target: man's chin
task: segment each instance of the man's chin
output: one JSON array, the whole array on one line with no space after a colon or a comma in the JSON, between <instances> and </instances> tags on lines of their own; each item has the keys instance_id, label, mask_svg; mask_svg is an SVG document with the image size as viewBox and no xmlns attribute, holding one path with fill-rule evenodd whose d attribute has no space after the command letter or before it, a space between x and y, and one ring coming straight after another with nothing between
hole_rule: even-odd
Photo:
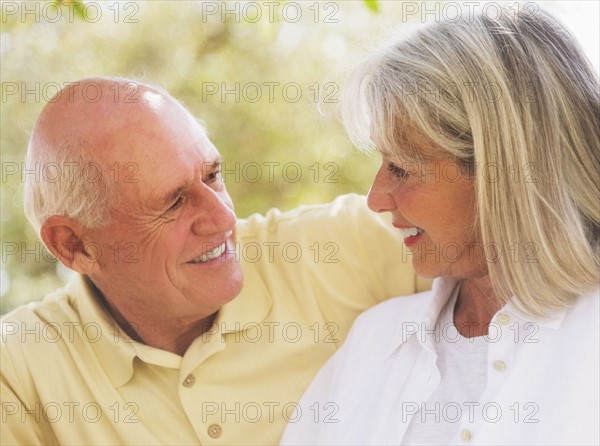
<instances>
[{"instance_id":1,"label":"man's chin","mask_svg":"<svg viewBox=\"0 0 600 446\"><path fill-rule=\"evenodd\" d=\"M219 308L237 297L241 293L243 286L243 274L240 267L238 270L232 272L220 280L219 283L209 287L203 286L196 281L195 287L197 290L196 296L204 296L203 300L207 303L209 302ZM219 279L216 277L211 278L213 282Z\"/></svg>"},{"instance_id":2,"label":"man's chin","mask_svg":"<svg viewBox=\"0 0 600 446\"><path fill-rule=\"evenodd\" d=\"M229 297L225 297L226 300L227 298L227 302L223 302L225 303L229 302L236 298L241 292L243 288L243 281L244 283L242 271L239 272L239 277L237 277L230 282L229 287Z\"/></svg>"}]
</instances>

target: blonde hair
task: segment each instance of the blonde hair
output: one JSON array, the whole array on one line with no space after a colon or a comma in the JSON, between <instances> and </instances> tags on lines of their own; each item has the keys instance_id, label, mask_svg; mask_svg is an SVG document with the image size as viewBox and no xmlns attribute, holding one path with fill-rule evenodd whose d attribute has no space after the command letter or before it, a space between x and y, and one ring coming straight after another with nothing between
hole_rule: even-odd
<instances>
[{"instance_id":1,"label":"blonde hair","mask_svg":"<svg viewBox=\"0 0 600 446\"><path fill-rule=\"evenodd\" d=\"M497 246L504 255L487 264L494 289L503 303L515 297L515 303L533 315L542 316L550 309L567 307L578 296L596 289L599 285L600 223L600 128L600 89L596 73L575 40L558 21L546 13L523 10L519 13L503 8L498 18L489 18L482 14L449 23L429 24L400 43L393 44L365 61L350 77L344 98L343 117L349 136L358 147L377 149L396 162L423 162L423 155L410 137L416 134L426 138L431 145L456 160L461 166L473 168L480 231L484 246ZM535 254L533 258L508 256L516 247ZM491 165L504 176L492 179L488 173Z\"/></svg>"}]
</instances>

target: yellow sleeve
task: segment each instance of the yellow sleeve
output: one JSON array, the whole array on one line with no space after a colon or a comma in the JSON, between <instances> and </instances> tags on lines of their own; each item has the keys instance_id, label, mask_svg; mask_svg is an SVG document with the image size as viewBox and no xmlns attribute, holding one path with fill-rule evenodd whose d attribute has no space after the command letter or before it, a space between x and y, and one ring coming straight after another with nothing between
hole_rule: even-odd
<instances>
[{"instance_id":1,"label":"yellow sleeve","mask_svg":"<svg viewBox=\"0 0 600 446\"><path fill-rule=\"evenodd\" d=\"M416 276L409 256L399 233L392 225L388 214L377 214L369 210L364 196L351 194L341 196L326 205L303 206L288 212L272 210L264 216L254 215L238 224L242 260L254 264L248 270L261 275L269 290L290 290L282 298L277 291L273 299L304 299L308 302L315 299L325 321L340 322L343 333L360 312L390 297L413 294L420 290L419 285L427 288L428 284L421 285ZM262 257L258 262L256 253L262 248ZM273 248L269 253L265 248L265 244Z\"/></svg>"},{"instance_id":2,"label":"yellow sleeve","mask_svg":"<svg viewBox=\"0 0 600 446\"><path fill-rule=\"evenodd\" d=\"M0 375L0 411L2 420L0 430L0 444L5 445L36 445L47 444L42 438L40 423L36 421L36 417L41 417L43 412L39 402L30 403L28 408L27 402L17 396L20 387L18 381L15 371L12 366L8 351L3 339L0 357L2 368Z\"/></svg>"}]
</instances>

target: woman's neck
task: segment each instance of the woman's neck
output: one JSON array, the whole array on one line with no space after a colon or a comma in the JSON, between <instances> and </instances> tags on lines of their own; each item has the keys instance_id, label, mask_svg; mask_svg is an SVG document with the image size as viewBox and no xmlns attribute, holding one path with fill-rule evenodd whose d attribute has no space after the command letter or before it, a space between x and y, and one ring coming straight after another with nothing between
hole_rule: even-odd
<instances>
[{"instance_id":1,"label":"woman's neck","mask_svg":"<svg viewBox=\"0 0 600 446\"><path fill-rule=\"evenodd\" d=\"M493 290L489 276L475 279L464 279L461 285L454 310L454 323L457 329L462 336L469 338L486 335L492 318L495 314L502 306L502 304Z\"/></svg>"}]
</instances>

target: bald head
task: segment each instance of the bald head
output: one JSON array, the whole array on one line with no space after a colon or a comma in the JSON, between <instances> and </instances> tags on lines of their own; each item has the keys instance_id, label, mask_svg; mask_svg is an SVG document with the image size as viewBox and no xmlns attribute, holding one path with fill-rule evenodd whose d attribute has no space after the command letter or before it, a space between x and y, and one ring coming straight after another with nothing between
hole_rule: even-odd
<instances>
[{"instance_id":1,"label":"bald head","mask_svg":"<svg viewBox=\"0 0 600 446\"><path fill-rule=\"evenodd\" d=\"M36 178L27 178L25 186L25 211L31 222L38 230L45 219L52 215L63 215L74 218L87 227L101 226L109 220L108 208L116 199L121 185L116 179L120 173L114 171L114 166L132 165L137 167L153 155L147 149L149 143L182 121L197 123L188 111L164 90L125 78L88 78L73 83L59 91L43 109L33 130L29 144L27 158L28 168L40 171Z\"/></svg>"},{"instance_id":2,"label":"bald head","mask_svg":"<svg viewBox=\"0 0 600 446\"><path fill-rule=\"evenodd\" d=\"M123 135L134 131L143 124L152 125L160 122L168 107L181 108L179 104L164 90L127 79L119 78L89 78L73 83L59 92L49 102L40 115L32 134L29 151L59 151L64 144L73 141L82 141L78 150L83 150L100 160L113 158L110 151L123 144Z\"/></svg>"},{"instance_id":3,"label":"bald head","mask_svg":"<svg viewBox=\"0 0 600 446\"><path fill-rule=\"evenodd\" d=\"M221 157L197 120L180 104L163 90L124 79L93 78L80 81L63 90L44 108L33 132L28 153L28 169L53 165L59 168L53 179L41 174L41 181L28 181L25 186L28 215L48 248L65 266L89 277L106 299L116 318L153 328L149 321L163 321L167 307L173 324L164 328L168 341L159 338L156 345L163 347L172 341L172 333L181 330L183 320L195 328L200 320L210 319L221 306L239 293L242 281L241 266L234 256L236 219L233 204L221 176ZM145 333L154 336L149 328Z\"/></svg>"}]
</instances>

